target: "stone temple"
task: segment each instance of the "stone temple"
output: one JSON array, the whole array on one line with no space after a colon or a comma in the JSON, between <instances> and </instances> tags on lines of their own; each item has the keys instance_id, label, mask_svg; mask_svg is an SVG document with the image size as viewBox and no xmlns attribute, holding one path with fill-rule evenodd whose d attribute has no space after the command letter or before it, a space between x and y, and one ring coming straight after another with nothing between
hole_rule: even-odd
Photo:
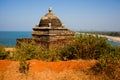
<instances>
[{"instance_id":1,"label":"stone temple","mask_svg":"<svg viewBox=\"0 0 120 80\"><path fill-rule=\"evenodd\" d=\"M53 13L52 8L49 8L48 11L48 13L43 16L40 21L38 25L37 24L35 28L33 28L32 37L33 38L27 38L17 39L17 45L21 43L22 42L26 41L29 42L33 41L38 45L42 45L46 47L46 48L50 48L56 44L60 43L64 43L63 44L68 40L75 35L75 32L72 31L66 28L65 25L63 25L59 18Z\"/></svg>"}]
</instances>

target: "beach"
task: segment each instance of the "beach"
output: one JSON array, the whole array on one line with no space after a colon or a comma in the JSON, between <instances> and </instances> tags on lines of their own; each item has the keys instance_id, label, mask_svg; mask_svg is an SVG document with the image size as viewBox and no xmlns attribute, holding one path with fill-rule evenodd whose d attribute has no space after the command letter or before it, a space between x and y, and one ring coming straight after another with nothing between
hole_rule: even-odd
<instances>
[{"instance_id":1,"label":"beach","mask_svg":"<svg viewBox=\"0 0 120 80\"><path fill-rule=\"evenodd\" d=\"M120 37L109 36L105 35L100 35L98 36L104 37L110 39L114 41L120 42Z\"/></svg>"},{"instance_id":2,"label":"beach","mask_svg":"<svg viewBox=\"0 0 120 80\"><path fill-rule=\"evenodd\" d=\"M10 47L9 48L5 48L5 51L12 51L16 48Z\"/></svg>"}]
</instances>

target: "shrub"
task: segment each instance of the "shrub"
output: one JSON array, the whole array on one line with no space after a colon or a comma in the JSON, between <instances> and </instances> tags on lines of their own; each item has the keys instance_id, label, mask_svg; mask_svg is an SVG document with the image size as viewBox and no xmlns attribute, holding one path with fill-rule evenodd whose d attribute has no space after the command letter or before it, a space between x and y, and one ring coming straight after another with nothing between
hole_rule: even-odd
<instances>
[{"instance_id":1,"label":"shrub","mask_svg":"<svg viewBox=\"0 0 120 80\"><path fill-rule=\"evenodd\" d=\"M71 44L67 44L62 50L60 54L62 60L66 60L77 59L81 58L84 59L97 59L99 58L101 54L107 53L109 50L109 46L111 45L107 43L105 38L102 38L97 35L94 36L90 34L91 35L84 34L86 35L79 34L81 35L77 35L71 42Z\"/></svg>"},{"instance_id":2,"label":"shrub","mask_svg":"<svg viewBox=\"0 0 120 80\"><path fill-rule=\"evenodd\" d=\"M27 60L34 59L41 59L42 57L42 53L41 55L42 51L40 50L43 50L39 47L34 45L36 44L33 42L30 43L20 43L22 44L18 46L17 45L16 50L14 54L14 60L18 60L19 62L19 70L21 73L25 73L25 74L29 71L29 67L30 63L28 62L27 61Z\"/></svg>"},{"instance_id":3,"label":"shrub","mask_svg":"<svg viewBox=\"0 0 120 80\"><path fill-rule=\"evenodd\" d=\"M80 58L85 59L99 59L102 54L108 53L111 51L109 50L110 44L107 43L105 38L102 38L97 35L95 35L95 36L91 34L90 35L84 34L86 35L79 34L81 35L78 35L73 38L72 38L70 42L63 44L65 45L59 46L62 44L59 44L48 50L44 50L40 45L36 47L34 42L30 43L22 43L20 47L19 45L16 49L16 55L19 57L15 59L18 59L25 58L27 60L34 59L38 59L50 61L63 60L80 59Z\"/></svg>"},{"instance_id":4,"label":"shrub","mask_svg":"<svg viewBox=\"0 0 120 80\"><path fill-rule=\"evenodd\" d=\"M103 74L105 77L104 76L105 80L107 79L108 80L112 80L110 79L115 80L119 80L120 78L120 48L112 47L113 46L109 47L109 52L107 53L105 53L99 56L101 57L98 59L99 63L94 67L92 69L95 74Z\"/></svg>"},{"instance_id":5,"label":"shrub","mask_svg":"<svg viewBox=\"0 0 120 80\"><path fill-rule=\"evenodd\" d=\"M30 42L32 43L23 43L19 46L16 47L16 51L14 56L16 59L17 60L22 60L20 59L26 60L35 59L39 59L43 56L40 55L42 55L42 51L41 47L37 46L36 47L34 42Z\"/></svg>"},{"instance_id":6,"label":"shrub","mask_svg":"<svg viewBox=\"0 0 120 80\"><path fill-rule=\"evenodd\" d=\"M63 49L61 49L60 57L62 57L59 59L63 60L80 59L80 58L85 59L96 59L100 62L93 68L92 68L95 72L100 73L104 75L105 75L105 79L111 79L109 80L113 79L116 80L120 79L120 47L114 47L109 44L106 40L105 38L102 38L97 35L93 36L94 35L90 35L84 34L86 35L79 34L81 35L78 35L72 40L71 44L67 44Z\"/></svg>"},{"instance_id":7,"label":"shrub","mask_svg":"<svg viewBox=\"0 0 120 80\"><path fill-rule=\"evenodd\" d=\"M9 56L9 52L7 51L5 51L5 47L1 45L0 46L0 59L7 59Z\"/></svg>"},{"instance_id":8,"label":"shrub","mask_svg":"<svg viewBox=\"0 0 120 80\"><path fill-rule=\"evenodd\" d=\"M20 73L25 73L25 74L29 71L29 67L30 63L25 61L26 60L22 60L20 61L19 62L19 69Z\"/></svg>"}]
</instances>

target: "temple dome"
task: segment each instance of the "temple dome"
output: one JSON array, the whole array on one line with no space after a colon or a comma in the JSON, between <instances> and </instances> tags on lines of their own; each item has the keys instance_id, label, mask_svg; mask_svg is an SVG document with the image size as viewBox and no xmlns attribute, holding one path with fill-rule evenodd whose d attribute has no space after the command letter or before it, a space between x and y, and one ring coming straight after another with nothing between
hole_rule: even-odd
<instances>
[{"instance_id":1,"label":"temple dome","mask_svg":"<svg viewBox=\"0 0 120 80\"><path fill-rule=\"evenodd\" d=\"M51 26L51 28L61 27L62 25L62 24L59 18L52 12L52 8L49 8L48 12L49 10L49 12L41 18L39 25L39 27L47 27Z\"/></svg>"}]
</instances>

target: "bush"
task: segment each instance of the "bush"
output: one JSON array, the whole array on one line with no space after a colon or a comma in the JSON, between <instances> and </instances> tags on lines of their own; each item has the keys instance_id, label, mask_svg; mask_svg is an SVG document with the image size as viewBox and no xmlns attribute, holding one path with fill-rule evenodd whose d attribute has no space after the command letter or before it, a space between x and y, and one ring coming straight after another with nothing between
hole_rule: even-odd
<instances>
[{"instance_id":1,"label":"bush","mask_svg":"<svg viewBox=\"0 0 120 80\"><path fill-rule=\"evenodd\" d=\"M24 73L25 74L29 71L29 67L30 63L23 60L24 61L20 60L22 61L19 61L19 69L20 73Z\"/></svg>"},{"instance_id":2,"label":"bush","mask_svg":"<svg viewBox=\"0 0 120 80\"><path fill-rule=\"evenodd\" d=\"M109 52L107 53L105 53L99 56L101 57L98 59L99 63L94 67L93 66L92 71L96 74L103 74L105 79L106 80L107 79L108 80L112 80L110 79L115 80L119 80L120 78L120 48L112 47L113 46L109 47Z\"/></svg>"},{"instance_id":3,"label":"bush","mask_svg":"<svg viewBox=\"0 0 120 80\"><path fill-rule=\"evenodd\" d=\"M16 47L16 51L14 56L15 60L22 60L20 59L25 60L38 59L40 59L42 56L42 51L41 47L37 46L36 47L34 42L30 42L32 43L21 43L21 45Z\"/></svg>"},{"instance_id":4,"label":"bush","mask_svg":"<svg viewBox=\"0 0 120 80\"><path fill-rule=\"evenodd\" d=\"M16 50L14 54L14 58L13 56L14 60L18 60L19 62L19 70L21 73L25 73L26 74L29 70L29 66L30 64L31 63L27 62L27 60L36 59L41 59L42 57L42 49L39 47L34 45L36 44L33 42L29 43L20 43L22 44L18 46L17 45Z\"/></svg>"},{"instance_id":5,"label":"bush","mask_svg":"<svg viewBox=\"0 0 120 80\"><path fill-rule=\"evenodd\" d=\"M85 59L99 59L102 54L108 53L111 51L109 50L110 44L107 43L105 38L102 38L97 35L95 35L95 36L91 34L90 35L84 34L86 35L79 34L81 35L78 35L73 38L67 43L61 46L60 45L62 44L59 44L48 50L44 50L40 45L38 46L36 46L34 42L30 43L22 43L21 46L17 46L16 51L17 58L15 59L20 59L25 58L25 60L36 59L38 59L50 61L63 60L80 59L80 58Z\"/></svg>"},{"instance_id":6,"label":"bush","mask_svg":"<svg viewBox=\"0 0 120 80\"><path fill-rule=\"evenodd\" d=\"M104 75L104 79L111 80L111 79L114 80L119 80L120 78L120 47L116 47L112 46L107 42L105 38L102 38L97 35L93 36L94 35L90 35L84 34L86 35L79 34L81 35L77 35L71 42L71 44L67 44L62 50L61 48L60 56L59 54L61 60L65 60L78 59L82 58L83 59L97 59L99 62L96 66L92 68L93 71L98 74L102 74Z\"/></svg>"},{"instance_id":7,"label":"bush","mask_svg":"<svg viewBox=\"0 0 120 80\"><path fill-rule=\"evenodd\" d=\"M20 73L24 73L25 74L29 71L29 67L30 63L25 61L26 60L22 60L20 61L19 62L19 69Z\"/></svg>"},{"instance_id":8,"label":"bush","mask_svg":"<svg viewBox=\"0 0 120 80\"><path fill-rule=\"evenodd\" d=\"M9 56L9 52L7 51L5 51L5 47L0 45L0 59L7 59Z\"/></svg>"},{"instance_id":9,"label":"bush","mask_svg":"<svg viewBox=\"0 0 120 80\"><path fill-rule=\"evenodd\" d=\"M66 45L62 50L60 54L62 60L66 60L77 59L83 58L81 59L97 59L99 58L101 54L107 53L109 50L109 46L111 45L107 43L105 38L102 38L97 35L93 36L94 35L88 35L86 34L84 35L81 34L77 36L72 40L71 44Z\"/></svg>"}]
</instances>

